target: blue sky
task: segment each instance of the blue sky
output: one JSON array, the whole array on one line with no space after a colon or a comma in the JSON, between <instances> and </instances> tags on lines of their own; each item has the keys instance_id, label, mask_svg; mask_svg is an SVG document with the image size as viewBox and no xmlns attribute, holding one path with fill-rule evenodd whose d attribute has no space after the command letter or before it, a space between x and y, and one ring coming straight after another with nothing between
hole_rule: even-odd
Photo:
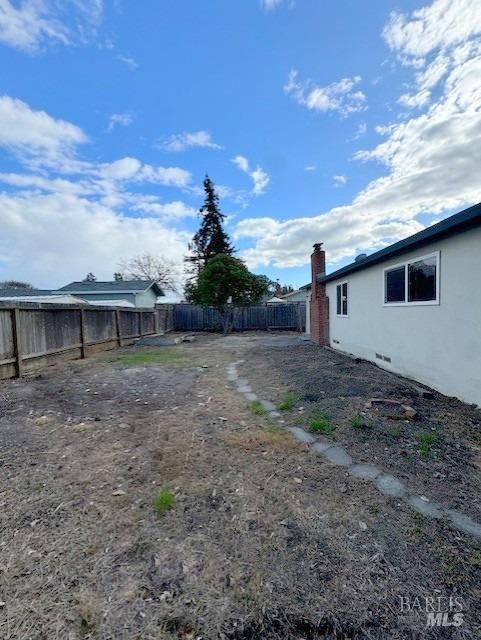
<instances>
[{"instance_id":1,"label":"blue sky","mask_svg":"<svg viewBox=\"0 0 481 640\"><path fill-rule=\"evenodd\" d=\"M336 0L242 0L110 1L0 0L0 278L23 278L43 287L55 287L93 271L101 279L109 279L121 260L149 252L181 264L187 242L199 224L195 214L202 202L201 184L206 171L219 187L223 211L228 215L228 230L251 269L297 286L309 281L309 252L314 242L325 242L330 269L338 268L362 251L370 252L408 235L466 205L481 200L478 173L481 130L481 4L476 0L368 0Z\"/></svg>"}]
</instances>

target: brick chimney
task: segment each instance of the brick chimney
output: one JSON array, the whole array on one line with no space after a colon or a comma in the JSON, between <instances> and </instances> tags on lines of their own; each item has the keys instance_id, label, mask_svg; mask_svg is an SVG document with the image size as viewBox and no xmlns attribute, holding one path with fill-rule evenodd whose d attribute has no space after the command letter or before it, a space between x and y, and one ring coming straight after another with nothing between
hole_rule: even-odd
<instances>
[{"instance_id":1,"label":"brick chimney","mask_svg":"<svg viewBox=\"0 0 481 640\"><path fill-rule=\"evenodd\" d=\"M311 340L322 346L327 346L329 343L329 300L326 295L326 287L324 283L317 283L317 276L321 275L325 275L325 251L321 249L323 243L316 243L311 258L311 292L310 315L310 330Z\"/></svg>"}]
</instances>

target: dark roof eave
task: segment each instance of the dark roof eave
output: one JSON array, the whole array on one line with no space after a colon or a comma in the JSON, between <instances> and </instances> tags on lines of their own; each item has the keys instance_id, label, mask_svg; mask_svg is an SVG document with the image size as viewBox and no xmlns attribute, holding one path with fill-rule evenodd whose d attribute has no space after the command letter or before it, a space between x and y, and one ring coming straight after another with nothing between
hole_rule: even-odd
<instances>
[{"instance_id":1,"label":"dark roof eave","mask_svg":"<svg viewBox=\"0 0 481 640\"><path fill-rule=\"evenodd\" d=\"M481 225L481 202L441 221L409 237L372 254L364 259L345 266L328 275L319 274L315 280L320 283L325 283L345 276L385 261L396 256L441 239L452 236L467 230Z\"/></svg>"}]
</instances>

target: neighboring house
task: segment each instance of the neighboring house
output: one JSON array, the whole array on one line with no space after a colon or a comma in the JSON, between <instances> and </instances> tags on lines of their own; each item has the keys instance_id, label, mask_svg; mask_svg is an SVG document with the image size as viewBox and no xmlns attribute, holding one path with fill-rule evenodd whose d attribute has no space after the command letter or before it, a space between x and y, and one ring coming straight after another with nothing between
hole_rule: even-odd
<instances>
[{"instance_id":1,"label":"neighboring house","mask_svg":"<svg viewBox=\"0 0 481 640\"><path fill-rule=\"evenodd\" d=\"M271 304L286 303L286 302L284 299L274 295L266 301L267 304Z\"/></svg>"},{"instance_id":2,"label":"neighboring house","mask_svg":"<svg viewBox=\"0 0 481 640\"><path fill-rule=\"evenodd\" d=\"M306 302L310 291L310 285L307 285L296 290L292 292L282 295L282 299L286 302L292 303L297 302Z\"/></svg>"},{"instance_id":3,"label":"neighboring house","mask_svg":"<svg viewBox=\"0 0 481 640\"><path fill-rule=\"evenodd\" d=\"M159 297L163 296L163 291L154 281L140 280L122 281L113 281L73 282L59 289L60 292L67 292L84 300L93 304L99 301L104 305L110 302L119 300L126 301L138 308L153 308L157 302Z\"/></svg>"},{"instance_id":4,"label":"neighboring house","mask_svg":"<svg viewBox=\"0 0 481 640\"><path fill-rule=\"evenodd\" d=\"M417 234L354 262L330 274L325 275L325 253L317 243L312 256L312 296L310 308L311 337L314 341L374 362L384 368L426 384L445 394L458 397L465 401L481 405L481 203L425 229Z\"/></svg>"},{"instance_id":5,"label":"neighboring house","mask_svg":"<svg viewBox=\"0 0 481 640\"><path fill-rule=\"evenodd\" d=\"M39 290L33 289L29 290L23 289L0 289L0 301L14 301L43 303L60 304L79 304L83 302L82 300L66 293L50 290Z\"/></svg>"}]
</instances>

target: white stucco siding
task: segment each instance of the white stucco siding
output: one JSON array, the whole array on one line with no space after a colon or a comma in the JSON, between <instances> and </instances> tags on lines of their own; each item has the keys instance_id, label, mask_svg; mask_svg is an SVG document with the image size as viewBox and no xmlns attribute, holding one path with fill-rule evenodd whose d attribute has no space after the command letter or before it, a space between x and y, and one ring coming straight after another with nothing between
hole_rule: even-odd
<instances>
[{"instance_id":1,"label":"white stucco siding","mask_svg":"<svg viewBox=\"0 0 481 640\"><path fill-rule=\"evenodd\" d=\"M431 244L327 284L330 320L330 343L332 347L372 361L387 369L424 383L448 395L456 396L464 401L481 405L481 227ZM436 252L440 251L439 305L383 306L384 270L389 267ZM336 316L336 285L344 281L348 281L348 317ZM378 360L376 353L390 358L391 362Z\"/></svg>"}]
</instances>

